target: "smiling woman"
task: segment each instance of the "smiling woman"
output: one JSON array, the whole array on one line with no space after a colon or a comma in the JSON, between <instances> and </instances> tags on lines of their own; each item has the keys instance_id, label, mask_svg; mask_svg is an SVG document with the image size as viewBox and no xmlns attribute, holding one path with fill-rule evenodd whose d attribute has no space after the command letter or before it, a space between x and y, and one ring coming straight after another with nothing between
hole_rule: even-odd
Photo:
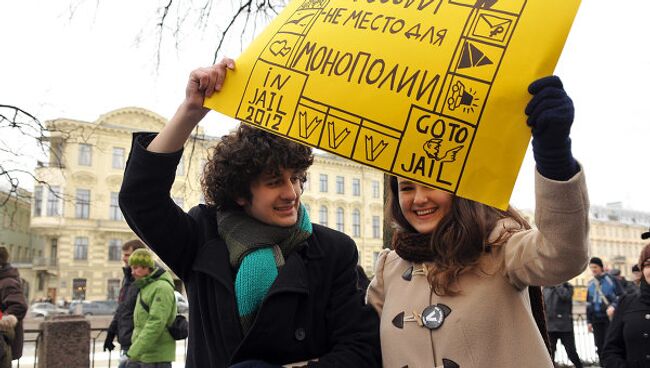
<instances>
[{"instance_id":1,"label":"smiling woman","mask_svg":"<svg viewBox=\"0 0 650 368\"><path fill-rule=\"evenodd\" d=\"M572 155L569 134L573 118L573 105L558 77L547 77L531 83L529 91L533 96L526 110L533 137L534 156L537 162L536 189L538 206L537 217L538 229L534 229L513 209L501 210L407 180L394 177L390 179L388 214L396 229L392 241L393 251L383 251L376 264L375 277L369 286L367 299L381 315L380 327L383 363L385 367L420 367L469 368L490 367L515 368L532 366L551 368L553 364L548 348L539 285L552 285L568 280L581 272L587 261L588 203L584 175ZM526 350L525 356L517 353Z\"/></svg>"}]
</instances>

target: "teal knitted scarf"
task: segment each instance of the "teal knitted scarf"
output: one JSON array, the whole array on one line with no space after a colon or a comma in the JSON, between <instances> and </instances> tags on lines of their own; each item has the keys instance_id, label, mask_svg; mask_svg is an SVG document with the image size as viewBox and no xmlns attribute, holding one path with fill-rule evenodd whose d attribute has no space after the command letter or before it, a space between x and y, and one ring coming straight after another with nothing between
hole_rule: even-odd
<instances>
[{"instance_id":1,"label":"teal knitted scarf","mask_svg":"<svg viewBox=\"0 0 650 368\"><path fill-rule=\"evenodd\" d=\"M225 242L229 252L229 259L232 269L236 272L235 287L235 293L240 321L245 334L248 331L263 300L278 274L278 269L284 265L285 258L299 247L312 234L312 224L302 203L299 209L297 223L290 227L282 227L265 224L249 216L242 210L228 211L217 211L217 217L218 233Z\"/></svg>"}]
</instances>

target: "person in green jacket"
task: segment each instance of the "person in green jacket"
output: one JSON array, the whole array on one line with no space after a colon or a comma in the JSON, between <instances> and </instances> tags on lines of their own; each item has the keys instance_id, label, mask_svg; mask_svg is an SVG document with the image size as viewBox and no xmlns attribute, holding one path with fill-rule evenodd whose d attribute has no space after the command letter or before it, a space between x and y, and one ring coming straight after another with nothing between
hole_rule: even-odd
<instances>
[{"instance_id":1,"label":"person in green jacket","mask_svg":"<svg viewBox=\"0 0 650 368\"><path fill-rule=\"evenodd\" d=\"M134 328L132 338L132 344L127 353L128 359L127 368L171 368L171 362L175 360L175 341L168 330L177 313L174 292L173 281L169 273L155 265L151 252L146 249L137 249L130 255L129 262L135 280L135 284L140 290L134 313Z\"/></svg>"}]
</instances>

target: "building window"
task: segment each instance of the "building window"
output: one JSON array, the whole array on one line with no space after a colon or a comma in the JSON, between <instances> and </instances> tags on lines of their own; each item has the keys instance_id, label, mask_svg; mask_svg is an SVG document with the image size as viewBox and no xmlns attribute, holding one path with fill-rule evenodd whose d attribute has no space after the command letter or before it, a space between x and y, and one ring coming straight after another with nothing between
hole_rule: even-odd
<instances>
[{"instance_id":1,"label":"building window","mask_svg":"<svg viewBox=\"0 0 650 368\"><path fill-rule=\"evenodd\" d=\"M79 151L78 164L82 166L91 166L92 162L92 146L88 144L79 144Z\"/></svg>"},{"instance_id":2,"label":"building window","mask_svg":"<svg viewBox=\"0 0 650 368\"><path fill-rule=\"evenodd\" d=\"M75 238L74 249L74 259L77 260L87 260L88 256L88 238L86 237L77 237Z\"/></svg>"},{"instance_id":3,"label":"building window","mask_svg":"<svg viewBox=\"0 0 650 368\"><path fill-rule=\"evenodd\" d=\"M357 208L352 211L352 229L353 237L360 237L361 233L360 228L360 212Z\"/></svg>"},{"instance_id":4,"label":"building window","mask_svg":"<svg viewBox=\"0 0 650 368\"><path fill-rule=\"evenodd\" d=\"M344 177L342 176L337 176L336 179L336 190L337 194L344 194Z\"/></svg>"},{"instance_id":5,"label":"building window","mask_svg":"<svg viewBox=\"0 0 650 368\"><path fill-rule=\"evenodd\" d=\"M109 213L109 218L110 220L119 221L123 220L123 215L119 207L119 193L117 192L111 192L110 204Z\"/></svg>"},{"instance_id":6,"label":"building window","mask_svg":"<svg viewBox=\"0 0 650 368\"><path fill-rule=\"evenodd\" d=\"M37 217L42 215L43 193L43 187L41 186L35 186L34 189L34 198L33 217Z\"/></svg>"},{"instance_id":7,"label":"building window","mask_svg":"<svg viewBox=\"0 0 650 368\"><path fill-rule=\"evenodd\" d=\"M64 146L62 140L54 140L51 142L50 155L50 165L56 167L63 167L63 160Z\"/></svg>"},{"instance_id":8,"label":"building window","mask_svg":"<svg viewBox=\"0 0 650 368\"><path fill-rule=\"evenodd\" d=\"M360 179L356 178L353 178L352 181L352 192L353 196L360 196L361 191L360 188Z\"/></svg>"},{"instance_id":9,"label":"building window","mask_svg":"<svg viewBox=\"0 0 650 368\"><path fill-rule=\"evenodd\" d=\"M184 208L184 198L180 197L172 197L173 200L176 205L182 209Z\"/></svg>"},{"instance_id":10,"label":"building window","mask_svg":"<svg viewBox=\"0 0 650 368\"><path fill-rule=\"evenodd\" d=\"M73 288L72 291L73 292L72 297L73 300L85 300L86 296L86 279L78 278L74 278L72 284Z\"/></svg>"},{"instance_id":11,"label":"building window","mask_svg":"<svg viewBox=\"0 0 650 368\"><path fill-rule=\"evenodd\" d=\"M311 177L310 173L307 173L306 176L306 180L304 184L304 189L305 191L309 191L311 188L311 184L310 186L311 181Z\"/></svg>"},{"instance_id":12,"label":"building window","mask_svg":"<svg viewBox=\"0 0 650 368\"><path fill-rule=\"evenodd\" d=\"M59 216L62 214L61 207L61 201L60 186L51 186L48 193L47 206L46 212L47 216Z\"/></svg>"},{"instance_id":13,"label":"building window","mask_svg":"<svg viewBox=\"0 0 650 368\"><path fill-rule=\"evenodd\" d=\"M319 212L319 223L324 226L328 226L328 210L326 206L321 206Z\"/></svg>"},{"instance_id":14,"label":"building window","mask_svg":"<svg viewBox=\"0 0 650 368\"><path fill-rule=\"evenodd\" d=\"M326 193L328 190L328 176L325 174L320 174L320 192Z\"/></svg>"},{"instance_id":15,"label":"building window","mask_svg":"<svg viewBox=\"0 0 650 368\"><path fill-rule=\"evenodd\" d=\"M380 198L380 185L379 181L375 181L372 181L372 197L375 198Z\"/></svg>"},{"instance_id":16,"label":"building window","mask_svg":"<svg viewBox=\"0 0 650 368\"><path fill-rule=\"evenodd\" d=\"M89 219L90 201L90 190L84 189L77 189L76 194L75 217L81 219Z\"/></svg>"},{"instance_id":17,"label":"building window","mask_svg":"<svg viewBox=\"0 0 650 368\"><path fill-rule=\"evenodd\" d=\"M184 169L184 160L182 155L176 169L176 176L182 176L185 174Z\"/></svg>"},{"instance_id":18,"label":"building window","mask_svg":"<svg viewBox=\"0 0 650 368\"><path fill-rule=\"evenodd\" d=\"M375 251L374 253L373 251L373 265L376 265L380 252Z\"/></svg>"},{"instance_id":19,"label":"building window","mask_svg":"<svg viewBox=\"0 0 650 368\"><path fill-rule=\"evenodd\" d=\"M117 169L122 169L124 168L125 158L125 149L120 147L113 147L112 160L112 168Z\"/></svg>"},{"instance_id":20,"label":"building window","mask_svg":"<svg viewBox=\"0 0 650 368\"><path fill-rule=\"evenodd\" d=\"M110 239L109 242L108 253L108 257L109 261L119 261L121 258L121 251L122 241L118 239Z\"/></svg>"},{"instance_id":21,"label":"building window","mask_svg":"<svg viewBox=\"0 0 650 368\"><path fill-rule=\"evenodd\" d=\"M342 232L344 232L344 212L343 208L339 207L336 211L336 230Z\"/></svg>"},{"instance_id":22,"label":"building window","mask_svg":"<svg viewBox=\"0 0 650 368\"><path fill-rule=\"evenodd\" d=\"M50 253L49 262L48 264L52 266L56 266L58 257L58 238L51 238L50 243Z\"/></svg>"},{"instance_id":23,"label":"building window","mask_svg":"<svg viewBox=\"0 0 650 368\"><path fill-rule=\"evenodd\" d=\"M373 238L377 238L376 239L380 238L380 220L379 216L372 216L372 226Z\"/></svg>"},{"instance_id":24,"label":"building window","mask_svg":"<svg viewBox=\"0 0 650 368\"><path fill-rule=\"evenodd\" d=\"M120 284L120 280L118 279L110 279L108 280L107 281L107 300L110 300L117 301L119 296Z\"/></svg>"}]
</instances>

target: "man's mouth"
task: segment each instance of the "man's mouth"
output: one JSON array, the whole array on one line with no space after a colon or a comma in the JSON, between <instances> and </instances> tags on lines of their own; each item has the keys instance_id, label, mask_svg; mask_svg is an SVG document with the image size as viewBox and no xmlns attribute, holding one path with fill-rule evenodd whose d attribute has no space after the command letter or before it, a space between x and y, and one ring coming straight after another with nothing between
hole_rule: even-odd
<instances>
[{"instance_id":1,"label":"man's mouth","mask_svg":"<svg viewBox=\"0 0 650 368\"><path fill-rule=\"evenodd\" d=\"M273 208L277 211L282 212L288 212L294 209L296 207L292 204L288 205L282 206L276 206Z\"/></svg>"}]
</instances>

